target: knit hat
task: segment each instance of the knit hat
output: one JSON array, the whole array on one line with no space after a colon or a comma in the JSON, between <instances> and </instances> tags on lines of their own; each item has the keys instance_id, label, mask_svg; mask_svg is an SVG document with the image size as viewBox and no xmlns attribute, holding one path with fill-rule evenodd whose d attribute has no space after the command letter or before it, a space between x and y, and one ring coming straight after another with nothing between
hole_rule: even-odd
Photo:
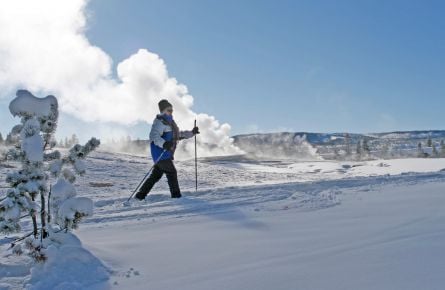
<instances>
[{"instance_id":1,"label":"knit hat","mask_svg":"<svg viewBox=\"0 0 445 290\"><path fill-rule=\"evenodd\" d=\"M172 107L172 104L167 101L169 100L164 99L162 100L158 103L158 104L160 112L162 113L166 108L171 107Z\"/></svg>"}]
</instances>

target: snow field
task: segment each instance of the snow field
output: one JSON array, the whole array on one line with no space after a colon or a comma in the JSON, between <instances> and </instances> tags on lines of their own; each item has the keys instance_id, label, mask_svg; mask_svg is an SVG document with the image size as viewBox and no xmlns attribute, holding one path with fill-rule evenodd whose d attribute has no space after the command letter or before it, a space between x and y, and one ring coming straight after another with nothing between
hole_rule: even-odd
<instances>
[{"instance_id":1,"label":"snow field","mask_svg":"<svg viewBox=\"0 0 445 290\"><path fill-rule=\"evenodd\" d=\"M67 249L72 254L44 267L54 267L54 276L44 280L37 270L31 274L28 265L22 266L20 258L6 254L9 238L1 241L0 274L0 289L21 289L25 283L32 289L60 289L77 286L83 289L345 289L442 289L445 282L441 269L445 268L445 263L441 253L445 252L445 216L443 212L445 176L443 159L411 159L362 162L313 162L236 160L228 162L225 158L199 161L200 191L194 192L194 164L192 160L176 161L184 199L170 199L165 177L159 182L144 202L133 201L129 208L122 204L152 164L147 157L105 152L93 152L84 165L89 173L75 184L78 197L94 200L94 214L85 221L76 233L84 246L77 250ZM69 271L80 274L81 278L64 282ZM13 169L14 164L0 168L3 174Z\"/></svg>"}]
</instances>

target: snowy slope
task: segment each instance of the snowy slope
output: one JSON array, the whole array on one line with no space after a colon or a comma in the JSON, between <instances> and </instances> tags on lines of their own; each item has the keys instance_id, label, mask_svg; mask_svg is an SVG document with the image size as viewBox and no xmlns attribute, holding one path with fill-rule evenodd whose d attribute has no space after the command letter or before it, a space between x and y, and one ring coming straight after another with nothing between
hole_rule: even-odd
<instances>
[{"instance_id":1,"label":"snowy slope","mask_svg":"<svg viewBox=\"0 0 445 290\"><path fill-rule=\"evenodd\" d=\"M87 169L91 174L80 180L78 195L93 198L96 212L83 225L77 233L84 246L104 263L111 272L111 279L100 287L116 289L444 289L445 281L442 271L445 267L445 235L444 226L445 182L445 159L408 159L359 162L332 162L260 161L232 158L205 159L199 161L200 191L194 192L194 161L178 161L179 178L185 197L179 200L170 200L164 178L144 202L134 202L130 208L122 204L151 164L147 157L103 152L96 152L88 160ZM19 289L30 272L26 266L14 266L13 259L6 254L7 240L0 242L2 254L0 261L0 289ZM83 284L83 289L98 289L96 285ZM1 174L11 169L0 165Z\"/></svg>"},{"instance_id":2,"label":"snowy slope","mask_svg":"<svg viewBox=\"0 0 445 290\"><path fill-rule=\"evenodd\" d=\"M328 209L306 211L284 207L280 210L259 212L236 208L221 214L209 213L187 218L175 213L175 218L165 221L154 219L127 225L117 234L114 226L82 231L81 236L90 246L92 251L116 269L120 269L113 278L117 289L393 289L443 289L445 280L443 273L445 262L443 257L445 233L443 229L445 218L443 211L443 183L430 183L417 186L388 187L383 190L356 193L349 190L341 190L342 204ZM419 191L428 193L419 196ZM177 206L187 208L187 204Z\"/></svg>"}]
</instances>

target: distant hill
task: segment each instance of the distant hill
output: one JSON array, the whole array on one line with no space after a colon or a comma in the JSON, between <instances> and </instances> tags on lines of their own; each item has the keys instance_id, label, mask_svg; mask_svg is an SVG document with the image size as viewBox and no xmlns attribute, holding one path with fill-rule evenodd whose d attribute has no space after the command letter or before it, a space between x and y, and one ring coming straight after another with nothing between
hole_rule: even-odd
<instances>
[{"instance_id":1,"label":"distant hill","mask_svg":"<svg viewBox=\"0 0 445 290\"><path fill-rule=\"evenodd\" d=\"M433 139L445 139L445 130L433 130L429 131L400 131L376 133L359 134L357 133L324 133L300 132L265 133L234 135L235 144L239 144L256 141L259 143L277 142L279 140L287 141L296 137L306 136L306 140L313 145L335 145L344 143L346 134L350 135L351 143L355 143L364 138L370 139L401 140L422 140L430 137Z\"/></svg>"},{"instance_id":2,"label":"distant hill","mask_svg":"<svg viewBox=\"0 0 445 290\"><path fill-rule=\"evenodd\" d=\"M370 149L376 157L383 155L391 154L396 157L412 157L418 154L417 149L418 143L421 142L423 147L427 147L426 140L430 137L437 148L441 140L445 140L445 130L426 130L424 131L400 131L377 133L360 134L354 133L323 133L301 132L264 133L252 134L246 134L233 136L234 144L246 152L252 155L268 157L294 157L300 159L311 159L316 158L321 155L325 158L331 159L345 151L349 144L349 150L354 152L359 141L364 140L368 142ZM425 148L425 152L430 152L432 148ZM346 136L350 136L348 141Z\"/></svg>"}]
</instances>

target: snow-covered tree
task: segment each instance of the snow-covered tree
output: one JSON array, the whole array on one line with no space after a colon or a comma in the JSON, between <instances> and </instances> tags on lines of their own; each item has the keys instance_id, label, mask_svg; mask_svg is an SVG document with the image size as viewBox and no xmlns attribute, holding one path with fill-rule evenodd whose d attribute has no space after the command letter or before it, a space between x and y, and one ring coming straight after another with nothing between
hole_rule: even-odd
<instances>
[{"instance_id":1,"label":"snow-covered tree","mask_svg":"<svg viewBox=\"0 0 445 290\"><path fill-rule=\"evenodd\" d=\"M10 133L8 134L7 134L4 144L6 145L10 145L14 144L14 142L13 137L11 133Z\"/></svg>"},{"instance_id":2,"label":"snow-covered tree","mask_svg":"<svg viewBox=\"0 0 445 290\"><path fill-rule=\"evenodd\" d=\"M92 211L92 200L81 197L76 197L76 190L73 184L76 180L76 175L83 175L86 171L84 160L89 154L99 146L99 140L92 138L83 146L77 144L70 149L68 156L54 160L49 167L52 174L59 179L52 188L50 200L51 202L51 212L54 212L54 222L61 228L68 230L77 228L78 224L82 217L91 215ZM72 168L64 168L68 166Z\"/></svg>"},{"instance_id":3,"label":"snow-covered tree","mask_svg":"<svg viewBox=\"0 0 445 290\"><path fill-rule=\"evenodd\" d=\"M439 157L439 153L437 149L435 144L433 142L432 147L432 157Z\"/></svg>"},{"instance_id":4,"label":"snow-covered tree","mask_svg":"<svg viewBox=\"0 0 445 290\"><path fill-rule=\"evenodd\" d=\"M432 143L433 145L432 140L430 136L427 140L427 147L432 147Z\"/></svg>"},{"instance_id":5,"label":"snow-covered tree","mask_svg":"<svg viewBox=\"0 0 445 290\"><path fill-rule=\"evenodd\" d=\"M341 158L340 152L338 148L334 148L334 159L338 160L342 159Z\"/></svg>"},{"instance_id":6,"label":"snow-covered tree","mask_svg":"<svg viewBox=\"0 0 445 290\"><path fill-rule=\"evenodd\" d=\"M422 157L421 158L425 156L425 155L424 151L422 147L422 143L420 141L417 146L417 153L418 157Z\"/></svg>"},{"instance_id":7,"label":"snow-covered tree","mask_svg":"<svg viewBox=\"0 0 445 290\"><path fill-rule=\"evenodd\" d=\"M79 142L79 140L76 134L73 134L71 137L71 145L78 144Z\"/></svg>"},{"instance_id":8,"label":"snow-covered tree","mask_svg":"<svg viewBox=\"0 0 445 290\"><path fill-rule=\"evenodd\" d=\"M347 156L351 156L352 151L351 150L351 139L349 134L347 132L345 135L344 141L345 139L345 155Z\"/></svg>"},{"instance_id":9,"label":"snow-covered tree","mask_svg":"<svg viewBox=\"0 0 445 290\"><path fill-rule=\"evenodd\" d=\"M366 138L362 138L364 139L358 141L356 145L356 158L359 160L365 158L369 158L370 156L370 148L368 144L368 140Z\"/></svg>"},{"instance_id":10,"label":"snow-covered tree","mask_svg":"<svg viewBox=\"0 0 445 290\"><path fill-rule=\"evenodd\" d=\"M3 145L4 144L4 140L2 135L0 132L0 145Z\"/></svg>"},{"instance_id":11,"label":"snow-covered tree","mask_svg":"<svg viewBox=\"0 0 445 290\"><path fill-rule=\"evenodd\" d=\"M362 157L363 152L362 148L362 144L361 140L359 140L356 145L356 153L357 159L361 159Z\"/></svg>"},{"instance_id":12,"label":"snow-covered tree","mask_svg":"<svg viewBox=\"0 0 445 290\"><path fill-rule=\"evenodd\" d=\"M364 140L363 138L362 145L363 153L367 155L368 157L369 155L371 150L370 149L368 142L369 141L365 138Z\"/></svg>"},{"instance_id":13,"label":"snow-covered tree","mask_svg":"<svg viewBox=\"0 0 445 290\"><path fill-rule=\"evenodd\" d=\"M21 231L21 220L30 216L32 223L33 231L20 240L24 240L31 256L39 261L45 260L45 249L52 241L51 235L62 230L67 231L76 227L81 217L92 214L92 201L85 198L75 198L76 193L72 184L75 180L75 175L69 168L61 168L66 165L71 165L78 174L83 174L85 170L83 159L101 143L93 137L85 146L76 145L70 150L68 156L62 158L60 152L54 149L55 143L53 137L57 126L58 112L58 106L57 99L53 96L38 98L25 90L19 90L16 97L10 104L9 109L13 116L21 117L21 123L15 126L8 135L13 146L6 154L6 158L21 162L21 169L7 175L6 181L11 187L4 198L0 198L0 233L6 234ZM68 180L71 186L69 194L61 196L60 188L61 172L64 180ZM54 193L51 197L48 171L60 178L52 188ZM12 250L17 253L22 253L21 244L16 244ZM52 221L50 212L54 212L56 219ZM47 204L48 197L52 198Z\"/></svg>"},{"instance_id":14,"label":"snow-covered tree","mask_svg":"<svg viewBox=\"0 0 445 290\"><path fill-rule=\"evenodd\" d=\"M7 196L0 205L0 232L7 233L20 230L20 220L23 212L31 216L33 227L33 235L37 239L39 228L38 230L37 216L39 205L36 199L40 196L41 204L45 204L45 197L48 191L47 181L48 177L44 170L44 151L46 146L55 130L58 116L58 105L55 97L51 96L41 99L35 97L27 91L23 90L19 90L16 97L10 104L9 108L12 115L21 117L21 124L15 126L9 135L14 147L8 151L7 158L22 162L22 167L19 171L8 174L5 181L12 187L7 193ZM44 239L47 235L46 226L46 214L45 207L40 207L41 221L40 234Z\"/></svg>"},{"instance_id":15,"label":"snow-covered tree","mask_svg":"<svg viewBox=\"0 0 445 290\"><path fill-rule=\"evenodd\" d=\"M381 152L381 156L386 159L391 158L392 154L392 150L391 146L389 142L384 142L383 146L382 144Z\"/></svg>"},{"instance_id":16,"label":"snow-covered tree","mask_svg":"<svg viewBox=\"0 0 445 290\"><path fill-rule=\"evenodd\" d=\"M440 145L440 157L443 157L441 158L445 157L445 144L444 140L441 140Z\"/></svg>"}]
</instances>

